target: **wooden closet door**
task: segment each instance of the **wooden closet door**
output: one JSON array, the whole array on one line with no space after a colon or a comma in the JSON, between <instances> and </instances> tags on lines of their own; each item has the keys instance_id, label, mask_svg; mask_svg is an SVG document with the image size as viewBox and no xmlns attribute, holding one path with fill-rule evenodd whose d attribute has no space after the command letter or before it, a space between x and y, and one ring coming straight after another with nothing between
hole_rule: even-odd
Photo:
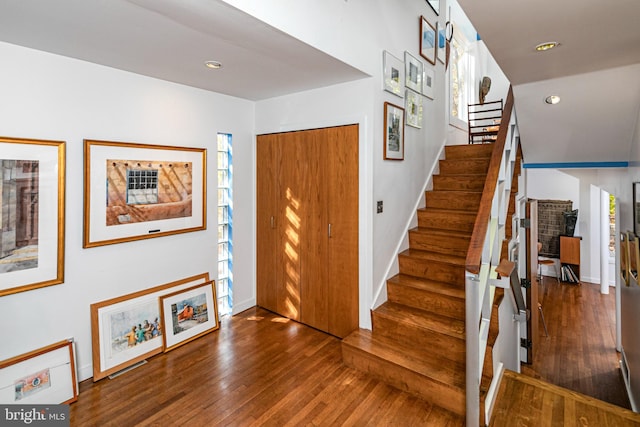
<instances>
[{"instance_id":1,"label":"wooden closet door","mask_svg":"<svg viewBox=\"0 0 640 427\"><path fill-rule=\"evenodd\" d=\"M358 158L358 141L359 135L358 124L327 129L326 146L325 187L327 191L327 208L328 222L331 226L331 236L328 240L328 255L327 262L328 270L327 291L329 296L328 305L330 312L328 332L342 338L359 327L359 277L358 212L359 201Z\"/></svg>"},{"instance_id":2,"label":"wooden closet door","mask_svg":"<svg viewBox=\"0 0 640 427\"><path fill-rule=\"evenodd\" d=\"M327 131L323 129L316 129L298 133L299 143L304 147L306 159L302 165L306 195L304 202L306 206L303 222L302 256L301 309L301 321L308 325L324 331L329 331L329 314L332 308L329 306L328 287L329 282L327 261L328 239L327 193L326 182L326 162L327 154L326 141Z\"/></svg>"},{"instance_id":3,"label":"wooden closet door","mask_svg":"<svg viewBox=\"0 0 640 427\"><path fill-rule=\"evenodd\" d=\"M277 312L276 250L277 240L277 192L277 170L279 150L277 136L271 135L261 135L257 137L256 154L256 190L257 194L256 203L256 243L257 251L256 279L257 283L256 290L257 304L266 309Z\"/></svg>"},{"instance_id":4,"label":"wooden closet door","mask_svg":"<svg viewBox=\"0 0 640 427\"><path fill-rule=\"evenodd\" d=\"M297 138L294 133L277 134L277 138L279 151L277 167L277 206L278 210L276 215L277 239L275 248L276 264L276 293L277 307L276 312L286 317L296 320L300 320L300 300L301 264L302 260L301 247L304 231L304 225L303 220L306 216L305 194L306 190L305 179L301 165L306 159L305 148L297 142Z\"/></svg>"}]
</instances>

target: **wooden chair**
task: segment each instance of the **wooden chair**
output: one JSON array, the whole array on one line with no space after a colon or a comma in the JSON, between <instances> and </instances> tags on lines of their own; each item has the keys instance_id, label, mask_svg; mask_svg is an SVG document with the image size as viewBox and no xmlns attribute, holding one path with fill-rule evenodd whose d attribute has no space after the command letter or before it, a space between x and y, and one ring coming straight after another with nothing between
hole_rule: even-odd
<instances>
[{"instance_id":1,"label":"wooden chair","mask_svg":"<svg viewBox=\"0 0 640 427\"><path fill-rule=\"evenodd\" d=\"M503 100L501 99L498 101L493 101L480 104L468 104L468 130L469 144L482 143L491 143L496 140L503 111Z\"/></svg>"},{"instance_id":2,"label":"wooden chair","mask_svg":"<svg viewBox=\"0 0 640 427\"><path fill-rule=\"evenodd\" d=\"M542 258L538 255L538 270L537 275L539 280L541 280L542 276L542 265L553 265L556 272L556 279L559 284L560 280L560 277L557 265L555 261L555 260L547 258ZM539 241L537 245L538 249L538 253L541 249L543 244Z\"/></svg>"}]
</instances>

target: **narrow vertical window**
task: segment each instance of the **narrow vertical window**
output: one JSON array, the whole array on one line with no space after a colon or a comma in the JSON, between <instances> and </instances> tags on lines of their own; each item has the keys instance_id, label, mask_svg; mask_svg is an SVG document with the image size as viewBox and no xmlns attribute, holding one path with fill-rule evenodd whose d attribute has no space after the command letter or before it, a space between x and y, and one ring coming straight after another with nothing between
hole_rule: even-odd
<instances>
[{"instance_id":1,"label":"narrow vertical window","mask_svg":"<svg viewBox=\"0 0 640 427\"><path fill-rule=\"evenodd\" d=\"M217 288L218 308L220 316L231 313L232 309L233 256L232 231L233 202L232 185L232 138L230 134L219 134L217 136L217 171L218 191L217 196L218 202L217 206L218 210L218 269Z\"/></svg>"}]
</instances>

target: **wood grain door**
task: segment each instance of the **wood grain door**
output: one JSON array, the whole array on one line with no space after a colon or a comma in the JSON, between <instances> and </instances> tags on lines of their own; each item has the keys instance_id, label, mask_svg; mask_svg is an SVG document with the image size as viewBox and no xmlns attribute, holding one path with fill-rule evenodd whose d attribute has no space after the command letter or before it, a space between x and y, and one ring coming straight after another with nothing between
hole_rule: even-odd
<instances>
[{"instance_id":1,"label":"wood grain door","mask_svg":"<svg viewBox=\"0 0 640 427\"><path fill-rule=\"evenodd\" d=\"M342 338L358 327L358 277L358 125L347 126L258 136L257 143L257 253L257 297L258 305Z\"/></svg>"},{"instance_id":2,"label":"wood grain door","mask_svg":"<svg viewBox=\"0 0 640 427\"><path fill-rule=\"evenodd\" d=\"M299 143L295 133L276 134L279 151L277 169L277 213L276 218L277 226L277 240L275 249L276 263L276 290L277 308L276 312L294 320L300 320L300 293L303 231L303 220L306 216L307 206L305 202L306 190L304 171L301 166L306 160L305 147Z\"/></svg>"},{"instance_id":3,"label":"wood grain door","mask_svg":"<svg viewBox=\"0 0 640 427\"><path fill-rule=\"evenodd\" d=\"M316 129L298 133L299 142L305 147L306 160L304 166L305 176L304 183L306 187L306 216L302 219L303 229L302 253L301 312L301 322L324 331L329 331L329 316L332 309L329 305L328 286L330 279L328 275L328 229L327 210L329 202L327 198L328 191L327 184L327 158L326 129Z\"/></svg>"},{"instance_id":4,"label":"wood grain door","mask_svg":"<svg viewBox=\"0 0 640 427\"><path fill-rule=\"evenodd\" d=\"M277 168L279 154L277 136L271 135L263 135L257 137L256 160L256 190L257 194L256 203L256 244L257 250L256 275L257 285L256 290L257 304L266 309L277 312L276 250L277 240L277 226L276 222L277 216Z\"/></svg>"},{"instance_id":5,"label":"wood grain door","mask_svg":"<svg viewBox=\"0 0 640 427\"><path fill-rule=\"evenodd\" d=\"M344 337L357 328L359 323L359 253L358 210L359 206L358 153L358 125L352 125L327 129L327 147L326 186L328 190L327 200L328 222L331 228L331 234L328 240L328 256L329 280L327 284L331 314L329 318L329 332L339 337Z\"/></svg>"}]
</instances>

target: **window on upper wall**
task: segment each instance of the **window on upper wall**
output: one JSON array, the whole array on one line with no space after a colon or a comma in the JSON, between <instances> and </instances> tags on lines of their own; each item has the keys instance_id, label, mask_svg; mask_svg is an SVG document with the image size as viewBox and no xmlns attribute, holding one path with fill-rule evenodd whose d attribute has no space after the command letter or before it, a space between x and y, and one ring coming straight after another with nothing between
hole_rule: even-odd
<instances>
[{"instance_id":1,"label":"window on upper wall","mask_svg":"<svg viewBox=\"0 0 640 427\"><path fill-rule=\"evenodd\" d=\"M475 79L475 59L476 35L475 30L457 4L452 2L449 14L453 29L453 37L450 44L449 72L450 124L466 131L468 127L468 103L474 103L473 91Z\"/></svg>"}]
</instances>

